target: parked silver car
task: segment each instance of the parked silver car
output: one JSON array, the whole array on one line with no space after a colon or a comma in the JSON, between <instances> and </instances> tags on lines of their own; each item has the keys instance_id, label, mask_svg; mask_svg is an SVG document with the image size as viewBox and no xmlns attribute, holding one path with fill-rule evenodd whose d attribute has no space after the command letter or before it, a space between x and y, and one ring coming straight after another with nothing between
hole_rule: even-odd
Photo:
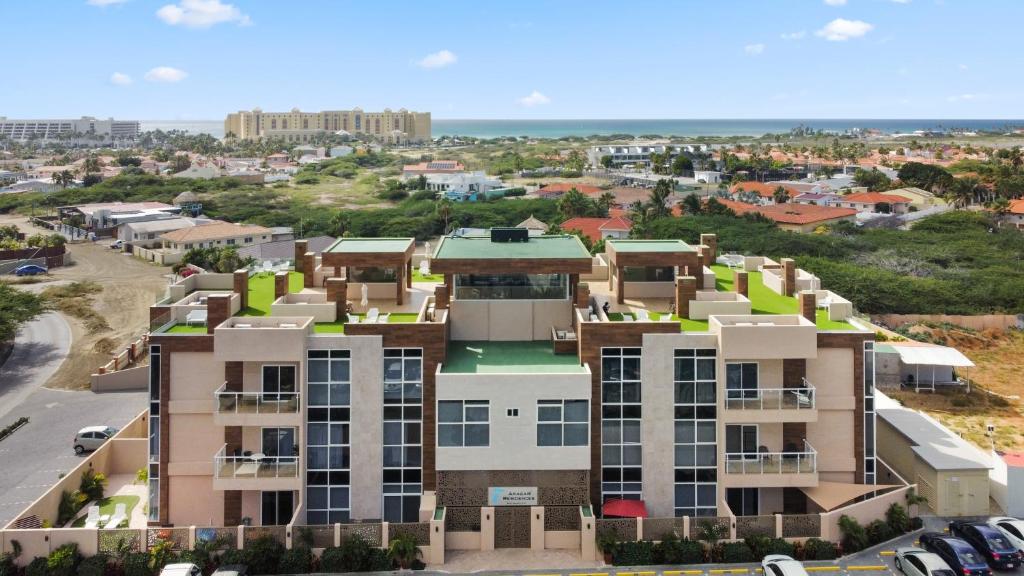
<instances>
[{"instance_id":1,"label":"parked silver car","mask_svg":"<svg viewBox=\"0 0 1024 576\"><path fill-rule=\"evenodd\" d=\"M894 560L896 568L906 576L956 576L956 574L942 558L935 554L917 547L897 547Z\"/></svg>"},{"instance_id":2,"label":"parked silver car","mask_svg":"<svg viewBox=\"0 0 1024 576\"><path fill-rule=\"evenodd\" d=\"M82 429L76 434L73 440L73 447L76 454L81 454L85 452L98 449L101 445L118 432L117 428L106 426L90 426Z\"/></svg>"}]
</instances>

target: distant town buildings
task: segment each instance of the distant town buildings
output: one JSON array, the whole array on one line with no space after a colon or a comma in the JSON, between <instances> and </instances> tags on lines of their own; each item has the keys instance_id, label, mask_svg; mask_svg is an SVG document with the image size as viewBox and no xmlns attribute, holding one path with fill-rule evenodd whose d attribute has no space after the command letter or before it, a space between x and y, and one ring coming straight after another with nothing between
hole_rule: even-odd
<instances>
[{"instance_id":1,"label":"distant town buildings","mask_svg":"<svg viewBox=\"0 0 1024 576\"><path fill-rule=\"evenodd\" d=\"M402 144L428 141L431 137L431 121L429 112L411 112L403 108L397 111L386 109L382 112L365 112L361 109L312 112L301 112L297 107L288 112L265 112L257 108L252 110L228 114L224 122L225 135L244 140L256 140L264 138L278 137L290 142L307 142L317 134L330 133L355 135L360 134L372 136L388 144Z\"/></svg>"},{"instance_id":2,"label":"distant town buildings","mask_svg":"<svg viewBox=\"0 0 1024 576\"><path fill-rule=\"evenodd\" d=\"M5 138L12 141L25 142L32 140L51 141L59 141L84 146L99 146L126 140L134 140L140 134L140 123L136 121L124 121L111 118L103 120L92 117L84 116L79 119L10 119L0 116L0 139Z\"/></svg>"}]
</instances>

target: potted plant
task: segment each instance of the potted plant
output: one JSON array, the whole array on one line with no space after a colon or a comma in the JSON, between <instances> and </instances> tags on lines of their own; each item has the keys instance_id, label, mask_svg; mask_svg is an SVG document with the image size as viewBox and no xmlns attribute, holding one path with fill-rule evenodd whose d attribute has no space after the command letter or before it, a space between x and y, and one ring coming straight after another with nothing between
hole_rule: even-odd
<instances>
[{"instance_id":1,"label":"potted plant","mask_svg":"<svg viewBox=\"0 0 1024 576\"><path fill-rule=\"evenodd\" d=\"M613 563L613 554L618 543L615 533L610 530L605 530L598 534L596 543L598 548L603 554L604 562L609 565Z\"/></svg>"},{"instance_id":2,"label":"potted plant","mask_svg":"<svg viewBox=\"0 0 1024 576\"><path fill-rule=\"evenodd\" d=\"M410 569L420 553L415 537L409 533L403 532L399 532L390 542L388 553L392 560L398 563L400 569Z\"/></svg>"}]
</instances>

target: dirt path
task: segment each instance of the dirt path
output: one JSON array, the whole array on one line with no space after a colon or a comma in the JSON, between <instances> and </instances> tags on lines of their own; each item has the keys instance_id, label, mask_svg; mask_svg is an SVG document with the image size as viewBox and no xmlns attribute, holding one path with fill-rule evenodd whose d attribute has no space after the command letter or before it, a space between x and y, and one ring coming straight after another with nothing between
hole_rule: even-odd
<instances>
[{"instance_id":1,"label":"dirt path","mask_svg":"<svg viewBox=\"0 0 1024 576\"><path fill-rule=\"evenodd\" d=\"M62 389L80 389L88 387L90 374L110 360L110 351L119 350L148 328L149 307L166 289L170 268L156 266L108 248L109 241L94 243L69 244L69 252L73 262L70 266L54 268L51 272L53 281L22 286L33 291L40 291L48 286L60 283L89 280L98 284L104 289L93 297L94 309L106 319L111 329L90 335L80 320L65 316L72 330L73 341L68 359L47 383L46 387ZM0 215L0 225L15 223L27 233L35 233L43 231L31 226L23 216Z\"/></svg>"}]
</instances>

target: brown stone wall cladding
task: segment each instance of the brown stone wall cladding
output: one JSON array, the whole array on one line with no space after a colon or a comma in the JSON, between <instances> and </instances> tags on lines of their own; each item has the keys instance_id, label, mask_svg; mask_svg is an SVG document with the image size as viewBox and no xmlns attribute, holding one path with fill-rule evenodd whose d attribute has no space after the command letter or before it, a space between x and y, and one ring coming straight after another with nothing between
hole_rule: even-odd
<instances>
[{"instance_id":1,"label":"brown stone wall cladding","mask_svg":"<svg viewBox=\"0 0 1024 576\"><path fill-rule=\"evenodd\" d=\"M110 554L115 554L125 549L135 552L141 551L142 547L142 533L137 529L105 529L98 531L98 548L99 552ZM187 532L185 545L187 545Z\"/></svg>"},{"instance_id":2,"label":"brown stone wall cladding","mask_svg":"<svg viewBox=\"0 0 1024 576\"><path fill-rule=\"evenodd\" d=\"M347 311L347 281L340 278L329 278L325 280L326 298L328 303L335 303L336 307L336 318L343 319Z\"/></svg>"},{"instance_id":3,"label":"brown stone wall cladding","mask_svg":"<svg viewBox=\"0 0 1024 576\"><path fill-rule=\"evenodd\" d=\"M225 390L240 392L243 390L243 373L244 363L239 361L232 361L230 362L225 362Z\"/></svg>"},{"instance_id":4,"label":"brown stone wall cladding","mask_svg":"<svg viewBox=\"0 0 1024 576\"><path fill-rule=\"evenodd\" d=\"M150 345L160 345L161 349L160 384L160 414L168 414L168 401L170 397L170 357L175 352L213 352L213 335L203 335L197 334L185 336L176 336L155 334L150 336ZM160 434L159 447L159 462L161 470L167 470L169 452L170 424L171 418L165 417L159 419ZM169 482L161 481L159 485L159 523L166 526L169 522L168 518L169 510Z\"/></svg>"},{"instance_id":5,"label":"brown stone wall cladding","mask_svg":"<svg viewBox=\"0 0 1024 576\"><path fill-rule=\"evenodd\" d=\"M429 522L420 522L416 523L389 523L389 542L395 541L400 534L407 534L413 537L418 545L425 546L430 544L430 526Z\"/></svg>"},{"instance_id":6,"label":"brown stone wall cladding","mask_svg":"<svg viewBox=\"0 0 1024 576\"><path fill-rule=\"evenodd\" d=\"M367 523L341 524L341 540L344 541L356 535L373 545L382 541L382 524L373 522L375 523Z\"/></svg>"},{"instance_id":7,"label":"brown stone wall cladding","mask_svg":"<svg viewBox=\"0 0 1024 576\"><path fill-rule=\"evenodd\" d=\"M147 548L151 548L161 541L167 542L171 543L172 550L180 551L189 549L189 528L185 527L183 528L149 528L146 533L147 543Z\"/></svg>"},{"instance_id":8,"label":"brown stone wall cladding","mask_svg":"<svg viewBox=\"0 0 1024 576\"><path fill-rule=\"evenodd\" d=\"M547 506L577 506L589 503L588 487L589 479L589 471L438 471L436 491L438 506L487 506L488 488L494 486L536 486L538 490L538 505Z\"/></svg>"},{"instance_id":9,"label":"brown stone wall cladding","mask_svg":"<svg viewBox=\"0 0 1024 576\"><path fill-rule=\"evenodd\" d=\"M786 422L782 424L782 438L784 451L796 451L800 452L804 450L804 441L807 436L807 426L805 422Z\"/></svg>"},{"instance_id":10,"label":"brown stone wall cladding","mask_svg":"<svg viewBox=\"0 0 1024 576\"><path fill-rule=\"evenodd\" d=\"M733 275L734 283L734 290L738 293L744 296L749 296L749 279L747 271L734 271Z\"/></svg>"},{"instance_id":11,"label":"brown stone wall cladding","mask_svg":"<svg viewBox=\"0 0 1024 576\"><path fill-rule=\"evenodd\" d=\"M801 315L812 322L816 322L816 297L814 292L806 290L798 293L798 309Z\"/></svg>"},{"instance_id":12,"label":"brown stone wall cladding","mask_svg":"<svg viewBox=\"0 0 1024 576\"><path fill-rule=\"evenodd\" d=\"M241 309L244 309L248 307L248 288L249 278L248 271L244 269L236 270L233 274L233 292L239 294L241 299Z\"/></svg>"},{"instance_id":13,"label":"brown stone wall cladding","mask_svg":"<svg viewBox=\"0 0 1024 576\"><path fill-rule=\"evenodd\" d=\"M334 524L327 525L293 526L293 547L297 544L302 545L306 545L311 548L325 548L334 546Z\"/></svg>"},{"instance_id":14,"label":"brown stone wall cladding","mask_svg":"<svg viewBox=\"0 0 1024 576\"><path fill-rule=\"evenodd\" d=\"M274 275L274 298L275 300L288 293L289 281L289 273L284 271L278 272Z\"/></svg>"},{"instance_id":15,"label":"brown stone wall cladding","mask_svg":"<svg viewBox=\"0 0 1024 576\"><path fill-rule=\"evenodd\" d=\"M207 333L212 335L216 327L227 320L231 317L231 295L227 294L211 294L207 299Z\"/></svg>"},{"instance_id":16,"label":"brown stone wall cladding","mask_svg":"<svg viewBox=\"0 0 1024 576\"><path fill-rule=\"evenodd\" d=\"M227 526L228 527L209 528L197 529L196 536L197 540L209 541L215 543L217 549L225 550L236 549L238 540L237 527Z\"/></svg>"},{"instance_id":17,"label":"brown stone wall cladding","mask_svg":"<svg viewBox=\"0 0 1024 576\"><path fill-rule=\"evenodd\" d=\"M803 378L806 376L806 359L783 359L783 388L797 388L802 387Z\"/></svg>"},{"instance_id":18,"label":"brown stone wall cladding","mask_svg":"<svg viewBox=\"0 0 1024 576\"><path fill-rule=\"evenodd\" d=\"M481 529L481 512L480 507L445 507L445 532L479 532Z\"/></svg>"},{"instance_id":19,"label":"brown stone wall cladding","mask_svg":"<svg viewBox=\"0 0 1024 576\"><path fill-rule=\"evenodd\" d=\"M436 387L435 376L438 364L445 362L447 347L447 323L431 323L371 324L346 324L345 331L347 335L381 335L384 348L423 348L423 408L422 441L423 451L422 470L424 491L435 490L436 482L435 472L436 448Z\"/></svg>"},{"instance_id":20,"label":"brown stone wall cladding","mask_svg":"<svg viewBox=\"0 0 1024 576\"><path fill-rule=\"evenodd\" d=\"M865 341L874 341L874 334L848 333L837 333L817 332L817 348L851 348L854 356L854 381L855 403L854 436L854 451L856 462L855 483L863 483L864 473L864 424L863 420L864 406L864 386L863 345Z\"/></svg>"},{"instance_id":21,"label":"brown stone wall cladding","mask_svg":"<svg viewBox=\"0 0 1024 576\"><path fill-rule=\"evenodd\" d=\"M673 535L678 538L683 538L687 536L683 531L683 518L645 518L643 522L643 534L644 540L653 541L663 541L667 535Z\"/></svg>"},{"instance_id":22,"label":"brown stone wall cladding","mask_svg":"<svg viewBox=\"0 0 1024 576\"><path fill-rule=\"evenodd\" d=\"M149 320L151 324L159 321L162 324L170 321L171 320L170 316L171 306L151 306L149 313ZM160 326L156 326L151 328L154 330Z\"/></svg>"},{"instance_id":23,"label":"brown stone wall cladding","mask_svg":"<svg viewBox=\"0 0 1024 576\"><path fill-rule=\"evenodd\" d=\"M712 233L706 233L699 236L700 244L707 246L710 250L711 255L713 258L717 256L717 235ZM713 263L713 260L707 264Z\"/></svg>"},{"instance_id":24,"label":"brown stone wall cladding","mask_svg":"<svg viewBox=\"0 0 1024 576\"><path fill-rule=\"evenodd\" d=\"M528 507L495 507L494 548L530 548L532 537L530 510Z\"/></svg>"},{"instance_id":25,"label":"brown stone wall cladding","mask_svg":"<svg viewBox=\"0 0 1024 576\"><path fill-rule=\"evenodd\" d=\"M306 252L302 258L302 265L304 285L307 288L314 287L316 266L315 253L311 252Z\"/></svg>"},{"instance_id":26,"label":"brown stone wall cladding","mask_svg":"<svg viewBox=\"0 0 1024 576\"><path fill-rule=\"evenodd\" d=\"M697 517L690 518L689 539L694 540L699 540L701 536L704 526L709 525L718 525L725 534L729 532L731 520L729 517Z\"/></svg>"},{"instance_id":27,"label":"brown stone wall cladding","mask_svg":"<svg viewBox=\"0 0 1024 576\"><path fill-rule=\"evenodd\" d=\"M796 269L795 260L788 258L782 258L780 262L783 272L783 282L784 294L787 296L793 296L795 291Z\"/></svg>"},{"instance_id":28,"label":"brown stone wall cladding","mask_svg":"<svg viewBox=\"0 0 1024 576\"><path fill-rule=\"evenodd\" d=\"M247 547L250 543L266 537L269 537L283 545L286 545L286 526L245 526L243 535L244 543Z\"/></svg>"},{"instance_id":29,"label":"brown stone wall cladding","mask_svg":"<svg viewBox=\"0 0 1024 576\"><path fill-rule=\"evenodd\" d=\"M533 274L556 273L568 273L587 274L591 273L593 264L592 258L584 258L534 259L530 258L516 259L432 259L431 264L431 271L436 274L440 273L447 274L475 273L482 274L503 274L526 273Z\"/></svg>"},{"instance_id":30,"label":"brown stone wall cladding","mask_svg":"<svg viewBox=\"0 0 1024 576\"><path fill-rule=\"evenodd\" d=\"M762 515L760 516L740 516L736 517L736 528L737 538L742 539L754 536L762 536L775 537L775 515Z\"/></svg>"},{"instance_id":31,"label":"brown stone wall cladding","mask_svg":"<svg viewBox=\"0 0 1024 576\"><path fill-rule=\"evenodd\" d=\"M241 426L226 426L224 429L224 442L226 446L226 451L229 456L237 450L241 450L243 441L243 430ZM230 525L237 525L235 524L227 524Z\"/></svg>"},{"instance_id":32,"label":"brown stone wall cladding","mask_svg":"<svg viewBox=\"0 0 1024 576\"><path fill-rule=\"evenodd\" d=\"M241 524L242 520L242 491L238 490L226 490L223 497L224 501L224 523L228 526L236 526Z\"/></svg>"},{"instance_id":33,"label":"brown stone wall cladding","mask_svg":"<svg viewBox=\"0 0 1024 576\"><path fill-rule=\"evenodd\" d=\"M438 310L447 309L449 306L450 297L449 296L449 289L447 285L442 284L435 287L435 309Z\"/></svg>"},{"instance_id":34,"label":"brown stone wall cladding","mask_svg":"<svg viewBox=\"0 0 1024 576\"><path fill-rule=\"evenodd\" d=\"M818 514L803 514L799 515L782 515L782 536L785 538L802 538L819 537L821 534L821 516Z\"/></svg>"},{"instance_id":35,"label":"brown stone wall cladding","mask_svg":"<svg viewBox=\"0 0 1024 576\"><path fill-rule=\"evenodd\" d=\"M293 266L296 272L304 272L303 259L308 250L308 241L304 240L296 240L294 243L293 259L294 261Z\"/></svg>"},{"instance_id":36,"label":"brown stone wall cladding","mask_svg":"<svg viewBox=\"0 0 1024 576\"><path fill-rule=\"evenodd\" d=\"M696 299L697 287L697 278L690 276L676 277L676 299L675 308L678 316L682 318L689 318L689 303Z\"/></svg>"},{"instance_id":37,"label":"brown stone wall cladding","mask_svg":"<svg viewBox=\"0 0 1024 576\"><path fill-rule=\"evenodd\" d=\"M664 334L681 332L678 323L625 323L621 322L597 323L584 322L578 325L578 334L581 363L589 365L592 376L590 434L591 456L591 470L601 471L601 348L606 347L638 347L642 345L643 333L653 333ZM590 502L601 503L600 474L592 474L591 479Z\"/></svg>"},{"instance_id":38,"label":"brown stone wall cladding","mask_svg":"<svg viewBox=\"0 0 1024 576\"><path fill-rule=\"evenodd\" d=\"M600 535L608 532L614 534L617 541L636 541L637 537L637 520L634 518L618 518L612 519L598 518L596 521L596 535Z\"/></svg>"},{"instance_id":39,"label":"brown stone wall cladding","mask_svg":"<svg viewBox=\"0 0 1024 576\"><path fill-rule=\"evenodd\" d=\"M580 511L578 506L545 506L544 513L544 529L548 531L571 531L580 529Z\"/></svg>"}]
</instances>

